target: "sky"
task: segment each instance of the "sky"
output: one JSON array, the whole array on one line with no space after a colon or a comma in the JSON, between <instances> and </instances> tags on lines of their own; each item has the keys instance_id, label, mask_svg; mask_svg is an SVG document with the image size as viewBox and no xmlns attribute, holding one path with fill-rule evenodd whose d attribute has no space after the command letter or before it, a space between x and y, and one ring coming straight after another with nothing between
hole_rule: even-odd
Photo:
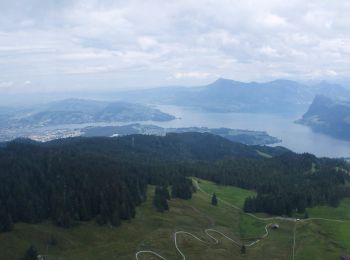
<instances>
[{"instance_id":1,"label":"sky","mask_svg":"<svg viewBox=\"0 0 350 260\"><path fill-rule=\"evenodd\" d=\"M220 77L244 81L265 81L282 78L303 81L325 80L334 81L348 80L350 68L350 1L346 0L291 0L287 1L265 0L210 0L148 0L144 1L94 0L22 0L10 1L0 0L0 93L47 91L69 91L114 90L151 87L156 86L185 85L194 86L208 83Z\"/></svg>"}]
</instances>

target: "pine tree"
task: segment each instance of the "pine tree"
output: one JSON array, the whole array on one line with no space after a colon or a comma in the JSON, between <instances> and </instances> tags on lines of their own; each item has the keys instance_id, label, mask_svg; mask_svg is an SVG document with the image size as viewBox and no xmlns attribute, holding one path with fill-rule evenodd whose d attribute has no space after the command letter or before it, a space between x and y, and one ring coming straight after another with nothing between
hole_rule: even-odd
<instances>
[{"instance_id":1,"label":"pine tree","mask_svg":"<svg viewBox=\"0 0 350 260\"><path fill-rule=\"evenodd\" d=\"M218 202L217 198L215 193L214 192L212 196L211 203L212 205L217 206Z\"/></svg>"},{"instance_id":2,"label":"pine tree","mask_svg":"<svg viewBox=\"0 0 350 260\"><path fill-rule=\"evenodd\" d=\"M175 177L172 183L172 197L177 198L186 199L191 199L192 197L193 187L192 180L188 179L183 176Z\"/></svg>"},{"instance_id":3,"label":"pine tree","mask_svg":"<svg viewBox=\"0 0 350 260\"><path fill-rule=\"evenodd\" d=\"M31 245L26 252L23 258L23 260L36 260L38 255L38 252L35 246Z\"/></svg>"},{"instance_id":4,"label":"pine tree","mask_svg":"<svg viewBox=\"0 0 350 260\"><path fill-rule=\"evenodd\" d=\"M170 196L168 188L165 186L163 186L162 189L162 191L164 195L167 200L170 200Z\"/></svg>"},{"instance_id":5,"label":"pine tree","mask_svg":"<svg viewBox=\"0 0 350 260\"><path fill-rule=\"evenodd\" d=\"M100 205L100 213L97 219L96 220L99 225L107 224L109 216L108 211L108 207L106 202L103 197Z\"/></svg>"},{"instance_id":6,"label":"pine tree","mask_svg":"<svg viewBox=\"0 0 350 260\"><path fill-rule=\"evenodd\" d=\"M245 212L256 212L255 201L255 199L249 196L249 197L245 199L244 206L243 208Z\"/></svg>"},{"instance_id":7,"label":"pine tree","mask_svg":"<svg viewBox=\"0 0 350 260\"><path fill-rule=\"evenodd\" d=\"M157 186L155 190L155 196L154 194L153 204L159 212L164 212L164 211L169 209L168 203L167 200L167 195L170 195L165 192L164 188L159 187Z\"/></svg>"},{"instance_id":8,"label":"pine tree","mask_svg":"<svg viewBox=\"0 0 350 260\"><path fill-rule=\"evenodd\" d=\"M13 228L13 223L12 218L8 212L6 212L5 208L0 205L0 232L8 232L12 230Z\"/></svg>"},{"instance_id":9,"label":"pine tree","mask_svg":"<svg viewBox=\"0 0 350 260\"><path fill-rule=\"evenodd\" d=\"M8 213L7 215L6 213L4 221L2 224L2 231L7 232L8 232L12 230L13 230L13 222L11 217Z\"/></svg>"},{"instance_id":10,"label":"pine tree","mask_svg":"<svg viewBox=\"0 0 350 260\"><path fill-rule=\"evenodd\" d=\"M56 246L58 243L57 238L53 235L51 235L51 236L47 242L48 245L52 246Z\"/></svg>"},{"instance_id":11,"label":"pine tree","mask_svg":"<svg viewBox=\"0 0 350 260\"><path fill-rule=\"evenodd\" d=\"M241 254L245 254L246 252L246 248L244 244L241 246L241 251L240 249Z\"/></svg>"},{"instance_id":12,"label":"pine tree","mask_svg":"<svg viewBox=\"0 0 350 260\"><path fill-rule=\"evenodd\" d=\"M112 225L118 227L116 226L120 226L121 222L120 217L118 211L114 211L113 215L112 216L111 223Z\"/></svg>"}]
</instances>

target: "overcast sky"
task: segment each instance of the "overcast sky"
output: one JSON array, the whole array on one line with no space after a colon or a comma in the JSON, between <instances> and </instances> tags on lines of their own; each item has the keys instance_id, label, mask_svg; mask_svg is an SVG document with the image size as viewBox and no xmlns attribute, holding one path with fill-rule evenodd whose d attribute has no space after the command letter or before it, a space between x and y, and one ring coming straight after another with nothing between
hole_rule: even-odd
<instances>
[{"instance_id":1,"label":"overcast sky","mask_svg":"<svg viewBox=\"0 0 350 260\"><path fill-rule=\"evenodd\" d=\"M294 0L257 0L231 1L177 0L170 1L160 0L133 1L101 0L22 0L10 1L0 0L0 92L19 91L113 89L169 85L200 85L222 77L245 81L264 81L280 78L300 80L313 80L326 79L332 81L347 79L350 68L350 1Z\"/></svg>"}]
</instances>

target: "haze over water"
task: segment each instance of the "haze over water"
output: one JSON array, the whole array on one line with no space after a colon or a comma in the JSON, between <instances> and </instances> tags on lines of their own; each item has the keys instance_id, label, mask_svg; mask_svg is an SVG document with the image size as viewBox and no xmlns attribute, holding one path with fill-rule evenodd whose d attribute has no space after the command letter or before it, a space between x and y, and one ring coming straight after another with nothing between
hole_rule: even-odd
<instances>
[{"instance_id":1,"label":"haze over water","mask_svg":"<svg viewBox=\"0 0 350 260\"><path fill-rule=\"evenodd\" d=\"M284 115L262 114L240 113L220 113L204 112L176 106L158 106L163 111L172 114L179 118L172 121L161 123L154 123L163 127L194 127L192 126L215 128L224 127L236 129L243 129L261 131L265 131L269 134L283 140L278 144L299 153L308 152L316 155L320 157L350 157L350 142L337 139L331 137L323 134L314 132L308 127L294 123L295 119L300 119L301 115L288 116Z\"/></svg>"}]
</instances>

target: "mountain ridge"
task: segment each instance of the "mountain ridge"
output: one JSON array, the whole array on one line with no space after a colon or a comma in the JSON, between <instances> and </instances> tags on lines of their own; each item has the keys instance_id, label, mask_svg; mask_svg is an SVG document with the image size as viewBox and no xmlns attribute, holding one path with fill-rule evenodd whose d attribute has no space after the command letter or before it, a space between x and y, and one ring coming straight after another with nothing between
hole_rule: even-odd
<instances>
[{"instance_id":1,"label":"mountain ridge","mask_svg":"<svg viewBox=\"0 0 350 260\"><path fill-rule=\"evenodd\" d=\"M311 127L314 131L321 132L334 137L350 141L350 101L338 100L334 100L322 95L319 95L314 98L313 102L310 106L306 113L302 116L303 117L295 122Z\"/></svg>"},{"instance_id":2,"label":"mountain ridge","mask_svg":"<svg viewBox=\"0 0 350 260\"><path fill-rule=\"evenodd\" d=\"M242 82L223 78L219 78L213 82L202 86L192 87L161 88L138 91L132 91L120 93L120 98L136 102L143 102L157 104L186 106L212 112L239 112L262 113L275 113L280 114L301 112L305 110L312 101L315 95L325 93L332 98L350 97L350 90L336 84L331 84L324 82L310 86L295 81L282 79L266 82Z\"/></svg>"}]
</instances>

